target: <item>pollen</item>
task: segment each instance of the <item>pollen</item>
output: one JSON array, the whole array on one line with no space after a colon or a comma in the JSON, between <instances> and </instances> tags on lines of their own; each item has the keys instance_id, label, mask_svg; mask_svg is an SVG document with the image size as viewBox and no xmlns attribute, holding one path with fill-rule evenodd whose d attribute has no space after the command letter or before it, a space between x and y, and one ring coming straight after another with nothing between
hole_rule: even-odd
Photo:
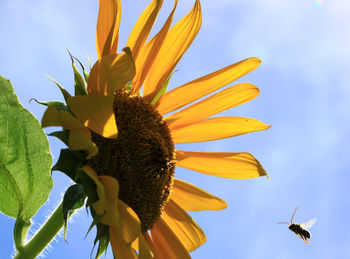
<instances>
[{"instance_id":1,"label":"pollen","mask_svg":"<svg viewBox=\"0 0 350 259\"><path fill-rule=\"evenodd\" d=\"M119 198L131 207L136 213L140 219L142 231L144 232L151 229L160 216L169 199L173 183L175 163L175 157L174 146L169 129L162 117L153 107L153 106L140 97L132 95L127 91L119 90L114 95L114 101L113 108L117 122L118 132L118 137L115 139L108 139L92 132L92 139L99 148L99 153L87 162L96 170L99 175L108 175L117 179L120 187L119 194Z\"/></svg>"}]
</instances>

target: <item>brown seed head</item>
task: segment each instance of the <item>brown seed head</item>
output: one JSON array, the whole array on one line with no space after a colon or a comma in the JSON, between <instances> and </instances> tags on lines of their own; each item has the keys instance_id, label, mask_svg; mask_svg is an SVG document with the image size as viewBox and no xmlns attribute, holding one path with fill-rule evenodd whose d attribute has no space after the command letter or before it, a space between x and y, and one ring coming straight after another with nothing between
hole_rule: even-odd
<instances>
[{"instance_id":1,"label":"brown seed head","mask_svg":"<svg viewBox=\"0 0 350 259\"><path fill-rule=\"evenodd\" d=\"M92 133L92 138L99 149L99 153L87 162L96 170L99 175L108 175L117 179L120 185L119 198L127 204L136 212L141 222L142 232L152 228L154 224L160 216L168 200L172 188L175 163L174 145L168 127L160 114L154 110L153 106L146 102L141 97L131 96L129 92L120 90L115 93L113 109L116 117L118 129L118 137L115 139L107 139L97 134Z\"/></svg>"}]
</instances>

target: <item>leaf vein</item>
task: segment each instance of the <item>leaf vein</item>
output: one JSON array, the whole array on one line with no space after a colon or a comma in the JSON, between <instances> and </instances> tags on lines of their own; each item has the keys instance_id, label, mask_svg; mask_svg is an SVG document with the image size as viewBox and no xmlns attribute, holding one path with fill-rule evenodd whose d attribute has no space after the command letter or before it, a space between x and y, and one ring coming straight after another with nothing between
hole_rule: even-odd
<instances>
[{"instance_id":1,"label":"leaf vein","mask_svg":"<svg viewBox=\"0 0 350 259\"><path fill-rule=\"evenodd\" d=\"M4 98L5 102L6 100L7 108L6 125L6 138L5 149L4 156L2 161L6 162L9 146L9 114L10 106L9 102L6 97L6 96L3 92L3 87L0 87L1 94Z\"/></svg>"},{"instance_id":2,"label":"leaf vein","mask_svg":"<svg viewBox=\"0 0 350 259\"><path fill-rule=\"evenodd\" d=\"M4 170L1 171L5 172L8 176L8 177L13 185L15 190L16 194L18 197L16 197L1 183L0 182L0 186L2 186L4 190L6 190L9 195L14 198L14 199L19 201L19 204L21 204L22 199L20 191L16 182L7 168L1 161L0 164L0 168Z\"/></svg>"}]
</instances>

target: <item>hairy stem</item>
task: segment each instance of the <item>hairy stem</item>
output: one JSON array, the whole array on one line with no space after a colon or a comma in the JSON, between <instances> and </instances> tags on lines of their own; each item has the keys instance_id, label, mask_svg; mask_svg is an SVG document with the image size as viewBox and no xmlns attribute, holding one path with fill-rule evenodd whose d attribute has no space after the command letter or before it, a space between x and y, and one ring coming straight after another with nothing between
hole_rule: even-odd
<instances>
[{"instance_id":1,"label":"hairy stem","mask_svg":"<svg viewBox=\"0 0 350 259\"><path fill-rule=\"evenodd\" d=\"M15 259L33 259L37 257L50 243L64 225L63 211L62 206L62 201L53 213L52 213L48 219L31 239L30 241L20 247L17 247L18 251L14 258Z\"/></svg>"}]
</instances>

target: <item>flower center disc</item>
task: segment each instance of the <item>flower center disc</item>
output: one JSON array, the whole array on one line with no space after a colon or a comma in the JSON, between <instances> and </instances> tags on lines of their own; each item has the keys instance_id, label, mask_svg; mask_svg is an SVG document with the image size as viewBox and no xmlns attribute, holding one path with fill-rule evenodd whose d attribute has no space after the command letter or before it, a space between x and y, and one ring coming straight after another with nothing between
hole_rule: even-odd
<instances>
[{"instance_id":1,"label":"flower center disc","mask_svg":"<svg viewBox=\"0 0 350 259\"><path fill-rule=\"evenodd\" d=\"M165 122L160 114L154 110L153 106L146 102L141 97L131 96L129 92L118 90L114 96L114 103L113 108L117 122L118 132L118 137L115 139L108 139L92 132L92 138L100 150L97 155L90 159L88 163L96 170L99 175L108 175L117 179L120 187L119 192L119 198L131 207L136 213L140 219L142 231L144 232L151 229L160 216L169 198L173 183L174 167L175 169L174 145L172 141L170 132Z\"/></svg>"}]
</instances>

